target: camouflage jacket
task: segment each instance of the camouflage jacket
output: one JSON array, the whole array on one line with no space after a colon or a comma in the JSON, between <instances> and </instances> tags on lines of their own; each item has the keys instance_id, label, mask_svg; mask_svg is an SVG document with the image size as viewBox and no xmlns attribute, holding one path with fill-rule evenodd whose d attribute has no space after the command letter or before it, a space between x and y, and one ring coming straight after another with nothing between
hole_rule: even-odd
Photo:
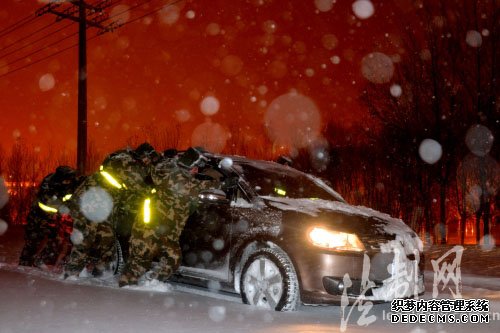
<instances>
[{"instance_id":1,"label":"camouflage jacket","mask_svg":"<svg viewBox=\"0 0 500 333\"><path fill-rule=\"evenodd\" d=\"M104 171L111 175L122 188L130 194L143 195L149 191L151 187L150 175L151 167L143 164L134 157L132 150L124 149L116 152L108 156L104 161L101 167L101 173Z\"/></svg>"},{"instance_id":2,"label":"camouflage jacket","mask_svg":"<svg viewBox=\"0 0 500 333\"><path fill-rule=\"evenodd\" d=\"M218 188L220 185L218 181L212 180L204 180L198 179L187 170L179 166L178 165L175 159L167 159L157 164L152 170L151 177L156 189L161 195L172 196L176 196L183 203L189 205L191 213L198 207L198 194L202 191L211 188Z\"/></svg>"}]
</instances>

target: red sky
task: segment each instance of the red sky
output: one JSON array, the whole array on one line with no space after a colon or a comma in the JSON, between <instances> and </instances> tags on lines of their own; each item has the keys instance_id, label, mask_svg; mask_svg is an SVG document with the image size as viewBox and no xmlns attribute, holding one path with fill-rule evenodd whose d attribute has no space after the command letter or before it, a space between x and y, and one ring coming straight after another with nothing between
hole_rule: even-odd
<instances>
[{"instance_id":1,"label":"red sky","mask_svg":"<svg viewBox=\"0 0 500 333\"><path fill-rule=\"evenodd\" d=\"M302 0L187 0L151 14L88 42L88 121L89 139L104 151L125 145L126 139L150 126L161 129L178 124L181 132L181 147L191 144L194 129L208 120L212 125L205 125L214 131L222 129L226 132L215 136L240 135L249 144L258 145L266 134L264 124L266 115L276 99L293 91L314 104L320 115L319 130L328 120L348 129L367 127L365 111L357 99L366 80L361 73L361 59L371 52L383 52L396 61L405 52L397 46L397 29L392 19L409 10L408 1L387 2L373 0L374 14L366 19L355 17L352 6L354 1ZM77 31L77 23L11 55L4 55L68 24L67 20L55 24L23 42L16 41L54 21L56 16L48 14L8 34L0 33L0 142L7 150L19 136L41 153L53 149L71 151L76 147L77 71L77 48L72 49L16 72L12 71L77 42L76 35L31 56L26 55ZM44 5L42 0L2 0L0 7L0 32ZM123 18L129 22L170 2L165 0L116 1L107 11L111 16L128 10ZM218 112L209 117L201 113L200 104L206 96L214 96L221 103ZM97 30L91 27L87 35L92 38Z\"/></svg>"}]
</instances>

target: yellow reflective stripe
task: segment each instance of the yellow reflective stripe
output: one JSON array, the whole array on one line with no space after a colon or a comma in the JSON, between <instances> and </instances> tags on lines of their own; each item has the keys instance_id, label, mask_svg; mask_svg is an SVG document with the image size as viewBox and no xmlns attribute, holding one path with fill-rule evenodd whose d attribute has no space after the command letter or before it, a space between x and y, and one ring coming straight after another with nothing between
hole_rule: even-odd
<instances>
[{"instance_id":1,"label":"yellow reflective stripe","mask_svg":"<svg viewBox=\"0 0 500 333\"><path fill-rule=\"evenodd\" d=\"M282 189L276 188L274 188L274 191L279 195L284 196L286 195L286 191Z\"/></svg>"},{"instance_id":2,"label":"yellow reflective stripe","mask_svg":"<svg viewBox=\"0 0 500 333\"><path fill-rule=\"evenodd\" d=\"M144 223L149 223L151 219L150 201L150 199L148 198L144 200L143 215L144 215L143 217Z\"/></svg>"},{"instance_id":3,"label":"yellow reflective stripe","mask_svg":"<svg viewBox=\"0 0 500 333\"><path fill-rule=\"evenodd\" d=\"M64 202L68 200L72 197L72 194L69 194L65 195L62 199L63 203Z\"/></svg>"},{"instance_id":4,"label":"yellow reflective stripe","mask_svg":"<svg viewBox=\"0 0 500 333\"><path fill-rule=\"evenodd\" d=\"M123 188L122 187L122 185L117 182L108 172L104 171L100 171L100 172L111 185L119 189Z\"/></svg>"},{"instance_id":5,"label":"yellow reflective stripe","mask_svg":"<svg viewBox=\"0 0 500 333\"><path fill-rule=\"evenodd\" d=\"M44 203L38 202L38 206L43 210L50 213L57 213L58 211L57 209L43 204Z\"/></svg>"}]
</instances>

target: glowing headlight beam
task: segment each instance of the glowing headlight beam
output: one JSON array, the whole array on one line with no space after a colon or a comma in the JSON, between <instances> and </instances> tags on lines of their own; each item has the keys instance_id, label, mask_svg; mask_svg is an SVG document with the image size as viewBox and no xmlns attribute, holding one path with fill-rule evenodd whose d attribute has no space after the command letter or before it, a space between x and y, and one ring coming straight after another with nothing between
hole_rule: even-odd
<instances>
[{"instance_id":1,"label":"glowing headlight beam","mask_svg":"<svg viewBox=\"0 0 500 333\"><path fill-rule=\"evenodd\" d=\"M43 210L46 212L51 213L57 213L58 211L57 209L46 205L41 202L38 202L38 206Z\"/></svg>"},{"instance_id":2,"label":"glowing headlight beam","mask_svg":"<svg viewBox=\"0 0 500 333\"><path fill-rule=\"evenodd\" d=\"M100 172L107 181L113 186L119 189L123 188L121 187L123 186L107 172L102 170Z\"/></svg>"},{"instance_id":3,"label":"glowing headlight beam","mask_svg":"<svg viewBox=\"0 0 500 333\"><path fill-rule=\"evenodd\" d=\"M150 199L148 197L146 200L145 198L143 209L143 219L144 223L149 223L151 219L151 218Z\"/></svg>"},{"instance_id":4,"label":"glowing headlight beam","mask_svg":"<svg viewBox=\"0 0 500 333\"><path fill-rule=\"evenodd\" d=\"M313 245L334 250L355 251L364 251L365 247L359 239L355 234L347 233L324 229L325 228L315 227L310 231L308 236L310 240Z\"/></svg>"}]
</instances>

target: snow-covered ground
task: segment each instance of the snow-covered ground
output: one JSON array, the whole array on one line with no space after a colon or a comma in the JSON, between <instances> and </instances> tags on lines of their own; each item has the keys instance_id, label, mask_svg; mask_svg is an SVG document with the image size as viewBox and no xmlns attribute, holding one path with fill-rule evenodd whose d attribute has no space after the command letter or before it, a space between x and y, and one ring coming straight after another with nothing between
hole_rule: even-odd
<instances>
[{"instance_id":1,"label":"snow-covered ground","mask_svg":"<svg viewBox=\"0 0 500 333\"><path fill-rule=\"evenodd\" d=\"M62 280L59 274L33 268L19 267L16 263L22 243L22 229L10 228L0 239L0 333L35 332L177 332L340 332L342 317L342 306L317 307L301 306L297 312L282 313L257 309L242 303L239 297L214 292L178 284L151 283L137 288L119 289L115 277L109 276L104 279L84 278L77 280ZM375 304L368 315L376 315L376 320L367 327L358 326L357 321L360 316L358 309L347 307L346 314L353 309L347 324L346 332L410 332L414 333L433 332L500 332L500 286L495 278L467 274L466 281L490 281L481 288L464 286L462 292L464 298L484 298L490 301L491 323L484 324L391 324L387 317L390 313L390 304ZM426 274L426 298L432 298L432 271ZM439 297L450 298L449 293L441 292Z\"/></svg>"}]
</instances>

